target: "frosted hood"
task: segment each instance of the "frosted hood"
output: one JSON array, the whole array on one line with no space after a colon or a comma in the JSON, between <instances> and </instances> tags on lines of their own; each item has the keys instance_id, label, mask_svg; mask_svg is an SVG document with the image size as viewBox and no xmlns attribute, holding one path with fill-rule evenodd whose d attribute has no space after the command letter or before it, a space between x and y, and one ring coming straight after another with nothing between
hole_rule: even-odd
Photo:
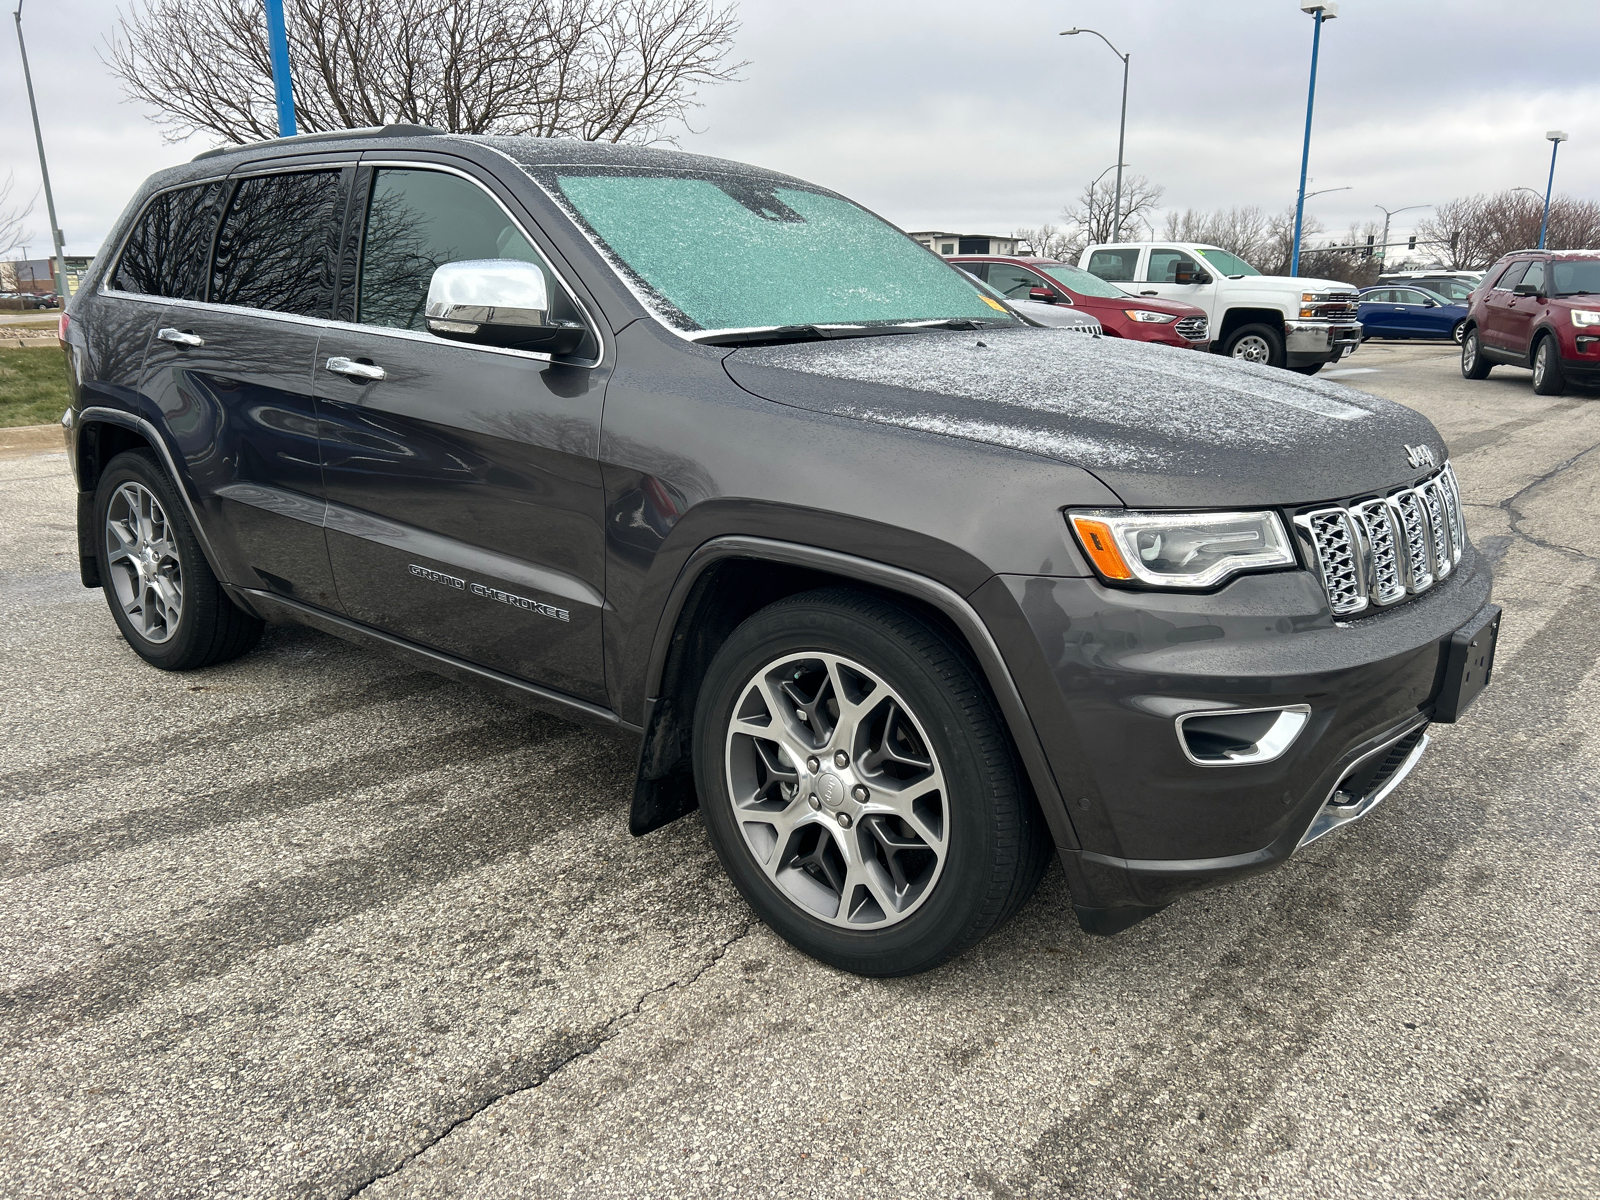
<instances>
[{"instance_id":1,"label":"frosted hood","mask_svg":"<svg viewBox=\"0 0 1600 1200\"><path fill-rule=\"evenodd\" d=\"M740 348L724 361L736 384L767 399L834 415L1004 446L1082 467L1098 476L1131 506L1224 507L1238 505L1295 505L1348 497L1416 478L1425 473L1409 466L1406 446L1427 445L1442 465L1446 448L1430 421L1408 408L1340 385L1204 353L1052 329L1024 328L973 333L941 332Z\"/></svg>"}]
</instances>

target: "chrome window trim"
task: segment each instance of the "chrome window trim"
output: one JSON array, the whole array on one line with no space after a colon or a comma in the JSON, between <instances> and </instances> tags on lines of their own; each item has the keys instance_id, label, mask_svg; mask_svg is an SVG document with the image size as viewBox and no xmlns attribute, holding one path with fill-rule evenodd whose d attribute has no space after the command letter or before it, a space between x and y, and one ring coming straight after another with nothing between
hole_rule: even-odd
<instances>
[{"instance_id":1,"label":"chrome window trim","mask_svg":"<svg viewBox=\"0 0 1600 1200\"><path fill-rule=\"evenodd\" d=\"M549 353L455 342L424 331L407 330L248 307L124 292L107 284L114 270L108 270L95 294L100 296L166 306L175 305L200 311L224 314L248 314L273 320L341 332L376 334L547 363L559 361ZM404 161L370 161L330 163L328 167L364 166L438 170L469 180L490 196L539 255L544 266L567 292L595 335L601 353L592 360L567 357L558 360L564 365L593 369L604 365L609 344L602 323L595 320L592 312L516 216L476 178L461 170L436 164ZM303 172L308 166L302 165L265 171L250 170L237 175L211 176L153 193L145 206L161 194L204 183L233 181L265 175ZM146 209L142 206L138 218L128 226L129 235ZM356 266L359 289L359 260Z\"/></svg>"}]
</instances>

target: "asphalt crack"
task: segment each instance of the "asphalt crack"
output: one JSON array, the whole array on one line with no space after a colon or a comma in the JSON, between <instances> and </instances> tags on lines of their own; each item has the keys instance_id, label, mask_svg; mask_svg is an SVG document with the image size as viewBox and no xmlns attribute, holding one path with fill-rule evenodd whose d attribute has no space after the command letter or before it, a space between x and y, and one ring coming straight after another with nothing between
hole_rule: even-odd
<instances>
[{"instance_id":1,"label":"asphalt crack","mask_svg":"<svg viewBox=\"0 0 1600 1200\"><path fill-rule=\"evenodd\" d=\"M344 1195L340 1200L354 1200L376 1184L400 1173L450 1136L499 1103L517 1095L540 1088L571 1065L592 1055L625 1029L632 1018L640 1015L646 1002L652 997L676 990L687 990L724 958L732 946L748 936L756 922L747 919L733 935L718 945L707 960L686 979L675 979L641 993L635 1002L600 1025L588 1041L578 1046L532 1081L485 1099L472 1110L445 1128L390 1169L369 1177Z\"/></svg>"},{"instance_id":2,"label":"asphalt crack","mask_svg":"<svg viewBox=\"0 0 1600 1200\"><path fill-rule=\"evenodd\" d=\"M1600 441L1585 448L1550 470L1536 477L1512 495L1500 501L1498 507L1507 512L1512 533L1533 545L1583 562L1596 562L1600 559L1575 548L1543 540L1521 528L1521 524L1526 518L1517 505L1528 493L1559 476L1595 450L1600 448Z\"/></svg>"}]
</instances>

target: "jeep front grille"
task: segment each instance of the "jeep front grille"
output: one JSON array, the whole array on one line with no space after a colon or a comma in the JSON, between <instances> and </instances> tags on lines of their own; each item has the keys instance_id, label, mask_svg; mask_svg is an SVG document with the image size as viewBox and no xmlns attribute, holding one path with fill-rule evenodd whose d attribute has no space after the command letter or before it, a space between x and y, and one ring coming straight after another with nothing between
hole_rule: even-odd
<instances>
[{"instance_id":1,"label":"jeep front grille","mask_svg":"<svg viewBox=\"0 0 1600 1200\"><path fill-rule=\"evenodd\" d=\"M1450 463L1412 488L1300 513L1293 523L1320 577L1334 616L1348 616L1393 605L1447 577L1460 561L1465 545L1465 525L1457 482Z\"/></svg>"},{"instance_id":2,"label":"jeep front grille","mask_svg":"<svg viewBox=\"0 0 1600 1200\"><path fill-rule=\"evenodd\" d=\"M1175 327L1177 332L1186 339L1193 341L1207 340L1208 330L1207 318L1200 316L1193 316L1179 320Z\"/></svg>"}]
</instances>

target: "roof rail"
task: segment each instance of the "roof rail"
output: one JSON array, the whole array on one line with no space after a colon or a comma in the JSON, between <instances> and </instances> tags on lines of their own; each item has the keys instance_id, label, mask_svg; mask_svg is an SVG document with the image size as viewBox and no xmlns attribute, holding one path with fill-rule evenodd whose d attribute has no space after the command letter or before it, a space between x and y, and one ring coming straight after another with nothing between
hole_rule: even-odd
<instances>
[{"instance_id":1,"label":"roof rail","mask_svg":"<svg viewBox=\"0 0 1600 1200\"><path fill-rule=\"evenodd\" d=\"M415 124L391 124L380 127L363 127L307 134L237 145L217 147L197 154L191 161L195 162L227 154L283 145L348 139L354 137L408 137L443 134L447 131L432 126Z\"/></svg>"}]
</instances>

